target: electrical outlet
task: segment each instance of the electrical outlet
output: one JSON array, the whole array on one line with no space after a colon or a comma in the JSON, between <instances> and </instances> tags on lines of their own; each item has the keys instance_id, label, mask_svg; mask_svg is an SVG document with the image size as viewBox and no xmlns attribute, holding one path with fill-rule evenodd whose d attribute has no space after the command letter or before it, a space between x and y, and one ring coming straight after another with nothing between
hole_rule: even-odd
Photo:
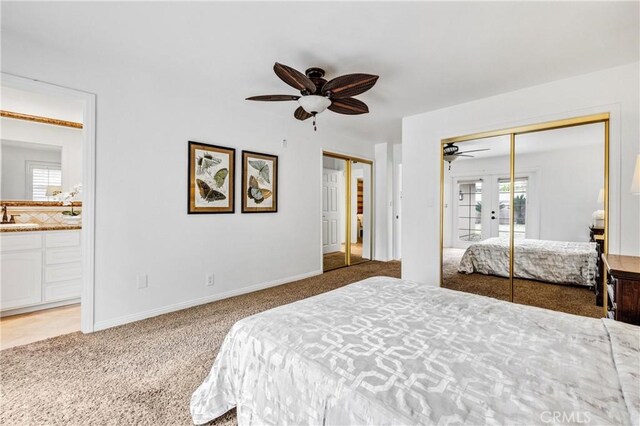
<instances>
[{"instance_id":1,"label":"electrical outlet","mask_svg":"<svg viewBox=\"0 0 640 426\"><path fill-rule=\"evenodd\" d=\"M138 289L143 289L148 287L148 275L144 274L142 274L137 276L137 285Z\"/></svg>"},{"instance_id":2,"label":"electrical outlet","mask_svg":"<svg viewBox=\"0 0 640 426\"><path fill-rule=\"evenodd\" d=\"M206 285L209 286L213 286L215 281L214 276L214 274L207 274L206 277Z\"/></svg>"}]
</instances>

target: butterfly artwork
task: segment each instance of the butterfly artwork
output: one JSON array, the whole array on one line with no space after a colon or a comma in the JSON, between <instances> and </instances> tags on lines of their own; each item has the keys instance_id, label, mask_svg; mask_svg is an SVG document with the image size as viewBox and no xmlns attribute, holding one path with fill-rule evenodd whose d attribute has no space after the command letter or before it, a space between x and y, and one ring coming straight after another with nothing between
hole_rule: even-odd
<instances>
[{"instance_id":1,"label":"butterfly artwork","mask_svg":"<svg viewBox=\"0 0 640 426\"><path fill-rule=\"evenodd\" d=\"M248 197L254 200L256 204L261 204L264 200L269 198L272 194L271 190L260 188L258 180L254 176L250 176L249 180L249 184Z\"/></svg>"},{"instance_id":2,"label":"butterfly artwork","mask_svg":"<svg viewBox=\"0 0 640 426\"><path fill-rule=\"evenodd\" d=\"M200 196L206 201L212 202L213 201L223 200L226 199L226 195L212 188L204 181L200 179L196 179L197 184Z\"/></svg>"},{"instance_id":3,"label":"butterfly artwork","mask_svg":"<svg viewBox=\"0 0 640 426\"><path fill-rule=\"evenodd\" d=\"M257 153L248 151L243 151L242 190L243 195L242 200L242 213L277 212L277 179L278 157L273 155Z\"/></svg>"},{"instance_id":4,"label":"butterfly artwork","mask_svg":"<svg viewBox=\"0 0 640 426\"><path fill-rule=\"evenodd\" d=\"M269 165L266 161L262 160L249 160L248 162L250 166L257 170L260 178L267 183L270 183L270 177L269 172L270 170Z\"/></svg>"},{"instance_id":5,"label":"butterfly artwork","mask_svg":"<svg viewBox=\"0 0 640 426\"><path fill-rule=\"evenodd\" d=\"M235 149L194 142L189 142L189 196L188 213L234 213L234 190L233 179L235 167Z\"/></svg>"}]
</instances>

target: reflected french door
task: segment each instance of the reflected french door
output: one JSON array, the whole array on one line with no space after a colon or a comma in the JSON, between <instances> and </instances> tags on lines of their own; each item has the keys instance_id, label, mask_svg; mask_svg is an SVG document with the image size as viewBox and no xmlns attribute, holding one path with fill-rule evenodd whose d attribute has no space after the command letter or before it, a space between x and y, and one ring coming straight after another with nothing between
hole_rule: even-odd
<instances>
[{"instance_id":1,"label":"reflected french door","mask_svg":"<svg viewBox=\"0 0 640 426\"><path fill-rule=\"evenodd\" d=\"M509 234L510 202L510 178L497 175L486 175L469 178L456 179L454 187L457 198L456 211L457 226L454 230L455 247L465 248L475 242L494 237L502 237L507 238ZM515 223L514 230L514 237L519 240L527 235L527 206L529 195L529 176L515 178L514 193L514 203L515 207L514 216Z\"/></svg>"}]
</instances>

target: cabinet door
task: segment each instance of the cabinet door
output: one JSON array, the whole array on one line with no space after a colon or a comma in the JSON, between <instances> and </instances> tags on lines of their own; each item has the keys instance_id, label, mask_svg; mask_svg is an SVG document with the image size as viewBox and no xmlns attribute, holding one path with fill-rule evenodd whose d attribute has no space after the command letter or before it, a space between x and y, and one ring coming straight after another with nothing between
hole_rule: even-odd
<instances>
[{"instance_id":1,"label":"cabinet door","mask_svg":"<svg viewBox=\"0 0 640 426\"><path fill-rule=\"evenodd\" d=\"M1 263L2 270L1 275L0 309L5 310L40 303L42 300L42 253L40 249L20 252L10 253L3 253Z\"/></svg>"}]
</instances>

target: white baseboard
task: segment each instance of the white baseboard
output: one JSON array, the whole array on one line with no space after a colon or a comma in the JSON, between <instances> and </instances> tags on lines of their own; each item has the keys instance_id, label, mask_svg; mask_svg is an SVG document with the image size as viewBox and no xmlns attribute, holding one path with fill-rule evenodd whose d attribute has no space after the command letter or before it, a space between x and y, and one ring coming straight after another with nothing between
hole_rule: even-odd
<instances>
[{"instance_id":1,"label":"white baseboard","mask_svg":"<svg viewBox=\"0 0 640 426\"><path fill-rule=\"evenodd\" d=\"M322 270L317 270L311 272L258 284L218 294L203 297L182 302L138 313L128 315L108 320L96 322L94 325L94 331L97 331L165 314L216 301L284 284L322 274Z\"/></svg>"},{"instance_id":2,"label":"white baseboard","mask_svg":"<svg viewBox=\"0 0 640 426\"><path fill-rule=\"evenodd\" d=\"M31 306L20 308L10 309L0 312L0 317L4 317L26 313L27 313L64 306L66 305L77 304L81 302L81 298L73 298L75 299L61 300L63 301L52 302Z\"/></svg>"}]
</instances>

